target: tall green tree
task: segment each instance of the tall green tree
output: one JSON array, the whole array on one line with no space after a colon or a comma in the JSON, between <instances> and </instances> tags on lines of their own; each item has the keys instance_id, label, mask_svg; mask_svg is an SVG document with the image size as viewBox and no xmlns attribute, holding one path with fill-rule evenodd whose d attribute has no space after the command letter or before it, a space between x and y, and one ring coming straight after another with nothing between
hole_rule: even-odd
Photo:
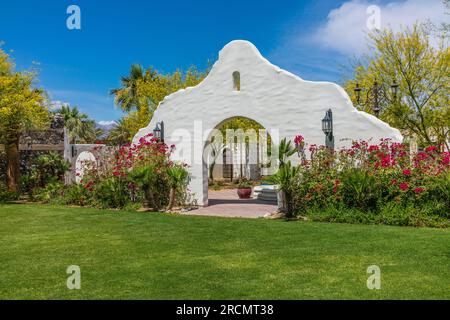
<instances>
[{"instance_id":1,"label":"tall green tree","mask_svg":"<svg viewBox=\"0 0 450 320\"><path fill-rule=\"evenodd\" d=\"M417 137L421 145L444 144L449 147L448 142L450 138L450 106L449 102L450 92L450 49L442 36L437 48L431 44L429 31L422 25L417 24L398 33L388 29L371 34L370 39L376 53L368 59L368 65L360 65L355 68L354 78L345 82L345 87L352 99L356 103L354 89L357 83L367 88L371 86L376 80L378 83L391 84L395 79L399 85L396 99L390 92L386 94L380 117L391 125L400 129L405 135ZM370 106L364 111L371 112Z\"/></svg>"},{"instance_id":2,"label":"tall green tree","mask_svg":"<svg viewBox=\"0 0 450 320\"><path fill-rule=\"evenodd\" d=\"M45 105L43 91L33 88L33 83L36 75L32 72L23 72L15 71L15 67L9 56L0 48L0 141L5 147L7 162L7 185L9 190L15 192L19 191L20 181L20 163L19 142L21 134L28 130L42 128L48 125L49 119L49 113Z\"/></svg>"},{"instance_id":3,"label":"tall green tree","mask_svg":"<svg viewBox=\"0 0 450 320\"><path fill-rule=\"evenodd\" d=\"M120 119L115 123L117 123L115 127L109 131L107 138L108 143L112 145L115 145L120 146L126 144L130 139L130 133L127 127L127 123L126 122L124 118Z\"/></svg>"},{"instance_id":4,"label":"tall green tree","mask_svg":"<svg viewBox=\"0 0 450 320\"><path fill-rule=\"evenodd\" d=\"M129 139L133 138L140 128L147 126L150 121L154 111L162 100L168 95L174 92L184 88L197 85L205 78L209 71L201 72L195 67L191 67L184 73L178 70L170 74L164 74L159 72L151 66L145 70L141 65L133 64L128 75L121 78L121 87L114 89L110 92L115 98L115 104L128 114L123 119L123 124L122 128L126 128L129 133Z\"/></svg>"},{"instance_id":5,"label":"tall green tree","mask_svg":"<svg viewBox=\"0 0 450 320\"><path fill-rule=\"evenodd\" d=\"M63 106L56 112L63 116L65 125L69 133L69 140L71 144L78 143L94 143L97 138L101 133L96 129L94 120L90 119L88 115L81 113L77 107Z\"/></svg>"},{"instance_id":6,"label":"tall green tree","mask_svg":"<svg viewBox=\"0 0 450 320\"><path fill-rule=\"evenodd\" d=\"M147 106L147 102L145 97L140 93L139 86L140 86L147 81L148 76L145 74L142 66L138 64L132 64L130 70L130 74L121 78L121 87L114 89L110 91L111 95L114 95L116 105L120 107L124 111L129 112L133 110L134 108L139 109Z\"/></svg>"}]
</instances>

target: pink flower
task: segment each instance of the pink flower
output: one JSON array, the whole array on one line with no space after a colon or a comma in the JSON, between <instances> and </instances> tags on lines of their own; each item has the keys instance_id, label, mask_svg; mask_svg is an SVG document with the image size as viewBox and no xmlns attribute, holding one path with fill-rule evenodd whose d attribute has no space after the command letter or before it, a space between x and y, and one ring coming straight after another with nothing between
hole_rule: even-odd
<instances>
[{"instance_id":1,"label":"pink flower","mask_svg":"<svg viewBox=\"0 0 450 320\"><path fill-rule=\"evenodd\" d=\"M390 166L390 162L391 162L390 156L383 156L381 159L381 163L382 167L388 167Z\"/></svg>"},{"instance_id":2,"label":"pink flower","mask_svg":"<svg viewBox=\"0 0 450 320\"><path fill-rule=\"evenodd\" d=\"M438 151L438 148L435 146L430 146L428 147L424 150L428 153L430 153Z\"/></svg>"},{"instance_id":3,"label":"pink flower","mask_svg":"<svg viewBox=\"0 0 450 320\"><path fill-rule=\"evenodd\" d=\"M399 188L403 191L405 191L409 189L409 185L407 183L403 182L404 183L400 183Z\"/></svg>"},{"instance_id":4,"label":"pink flower","mask_svg":"<svg viewBox=\"0 0 450 320\"><path fill-rule=\"evenodd\" d=\"M443 153L442 164L445 165L449 165L450 163L450 152L445 152Z\"/></svg>"},{"instance_id":5,"label":"pink flower","mask_svg":"<svg viewBox=\"0 0 450 320\"><path fill-rule=\"evenodd\" d=\"M299 145L304 142L304 137L300 135L297 135L294 139L294 141L295 145Z\"/></svg>"},{"instance_id":6,"label":"pink flower","mask_svg":"<svg viewBox=\"0 0 450 320\"><path fill-rule=\"evenodd\" d=\"M404 175L411 175L411 170L407 169L404 169L403 172Z\"/></svg>"},{"instance_id":7,"label":"pink flower","mask_svg":"<svg viewBox=\"0 0 450 320\"><path fill-rule=\"evenodd\" d=\"M333 193L337 193L337 190L340 184L341 183L339 179L336 179L334 182Z\"/></svg>"},{"instance_id":8,"label":"pink flower","mask_svg":"<svg viewBox=\"0 0 450 320\"><path fill-rule=\"evenodd\" d=\"M414 189L414 192L417 194L419 194L425 191L423 188L419 187L418 187Z\"/></svg>"}]
</instances>

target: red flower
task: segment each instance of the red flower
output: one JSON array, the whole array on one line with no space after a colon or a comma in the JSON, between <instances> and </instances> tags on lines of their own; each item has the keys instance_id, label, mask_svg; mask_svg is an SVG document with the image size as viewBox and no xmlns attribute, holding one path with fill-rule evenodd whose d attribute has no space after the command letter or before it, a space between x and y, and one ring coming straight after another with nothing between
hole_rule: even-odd
<instances>
[{"instance_id":1,"label":"red flower","mask_svg":"<svg viewBox=\"0 0 450 320\"><path fill-rule=\"evenodd\" d=\"M390 162L391 162L390 156L383 156L381 159L381 163L382 167L388 167L390 166Z\"/></svg>"},{"instance_id":2,"label":"red flower","mask_svg":"<svg viewBox=\"0 0 450 320\"><path fill-rule=\"evenodd\" d=\"M443 153L442 164L445 165L449 165L450 163L450 152L445 152Z\"/></svg>"},{"instance_id":3,"label":"red flower","mask_svg":"<svg viewBox=\"0 0 450 320\"><path fill-rule=\"evenodd\" d=\"M438 151L438 148L435 146L430 146L428 147L424 150L428 153L430 153Z\"/></svg>"},{"instance_id":4,"label":"red flower","mask_svg":"<svg viewBox=\"0 0 450 320\"><path fill-rule=\"evenodd\" d=\"M404 183L400 183L399 188L403 191L405 191L409 189L409 185L407 183L403 182Z\"/></svg>"},{"instance_id":5,"label":"red flower","mask_svg":"<svg viewBox=\"0 0 450 320\"><path fill-rule=\"evenodd\" d=\"M300 135L297 135L294 139L295 146L296 145L300 145L303 141L304 143L304 137Z\"/></svg>"},{"instance_id":6,"label":"red flower","mask_svg":"<svg viewBox=\"0 0 450 320\"><path fill-rule=\"evenodd\" d=\"M411 175L411 170L407 169L404 169L403 172L404 175Z\"/></svg>"},{"instance_id":7,"label":"red flower","mask_svg":"<svg viewBox=\"0 0 450 320\"><path fill-rule=\"evenodd\" d=\"M414 189L414 192L417 194L419 194L425 191L423 188L419 187L418 187Z\"/></svg>"},{"instance_id":8,"label":"red flower","mask_svg":"<svg viewBox=\"0 0 450 320\"><path fill-rule=\"evenodd\" d=\"M336 179L334 182L333 193L337 193L337 190L341 182L339 181L341 180Z\"/></svg>"}]
</instances>

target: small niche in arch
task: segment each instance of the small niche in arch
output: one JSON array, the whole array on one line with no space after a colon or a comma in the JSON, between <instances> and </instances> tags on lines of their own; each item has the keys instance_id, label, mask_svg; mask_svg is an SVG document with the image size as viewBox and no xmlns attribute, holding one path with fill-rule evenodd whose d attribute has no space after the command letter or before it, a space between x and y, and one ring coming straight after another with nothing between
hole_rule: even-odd
<instances>
[{"instance_id":1,"label":"small niche in arch","mask_svg":"<svg viewBox=\"0 0 450 320\"><path fill-rule=\"evenodd\" d=\"M240 72L236 71L232 73L233 79L233 87L234 91L240 91L241 87L240 76Z\"/></svg>"}]
</instances>

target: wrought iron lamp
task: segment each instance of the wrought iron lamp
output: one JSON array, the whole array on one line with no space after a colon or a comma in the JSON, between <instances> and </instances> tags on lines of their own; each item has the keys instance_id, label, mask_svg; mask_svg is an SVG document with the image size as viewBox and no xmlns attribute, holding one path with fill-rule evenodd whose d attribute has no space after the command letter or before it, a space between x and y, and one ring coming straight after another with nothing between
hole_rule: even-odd
<instances>
[{"instance_id":1,"label":"wrought iron lamp","mask_svg":"<svg viewBox=\"0 0 450 320\"><path fill-rule=\"evenodd\" d=\"M73 143L71 146L71 155L73 159L75 156L76 156L78 151L77 150L75 145Z\"/></svg>"},{"instance_id":2,"label":"wrought iron lamp","mask_svg":"<svg viewBox=\"0 0 450 320\"><path fill-rule=\"evenodd\" d=\"M394 99L390 99L388 95L384 86L379 84L377 81L374 81L373 86L367 90L367 95L365 101L361 103L361 93L364 89L359 86L359 83L356 84L354 91L356 95L358 105L359 104L368 105L374 113L378 118L381 110L381 105L384 101L390 103ZM395 79L394 79L390 87L393 98L397 99L398 90L399 86Z\"/></svg>"},{"instance_id":3,"label":"wrought iron lamp","mask_svg":"<svg viewBox=\"0 0 450 320\"><path fill-rule=\"evenodd\" d=\"M334 149L334 145L333 124L333 118L332 111L330 108L326 113L326 114L322 121L322 130L324 133L326 137L325 142L326 147L330 149Z\"/></svg>"},{"instance_id":4,"label":"wrought iron lamp","mask_svg":"<svg viewBox=\"0 0 450 320\"><path fill-rule=\"evenodd\" d=\"M164 123L162 120L161 122L157 122L156 125L155 129L153 131L154 138L161 142L164 142Z\"/></svg>"}]
</instances>

